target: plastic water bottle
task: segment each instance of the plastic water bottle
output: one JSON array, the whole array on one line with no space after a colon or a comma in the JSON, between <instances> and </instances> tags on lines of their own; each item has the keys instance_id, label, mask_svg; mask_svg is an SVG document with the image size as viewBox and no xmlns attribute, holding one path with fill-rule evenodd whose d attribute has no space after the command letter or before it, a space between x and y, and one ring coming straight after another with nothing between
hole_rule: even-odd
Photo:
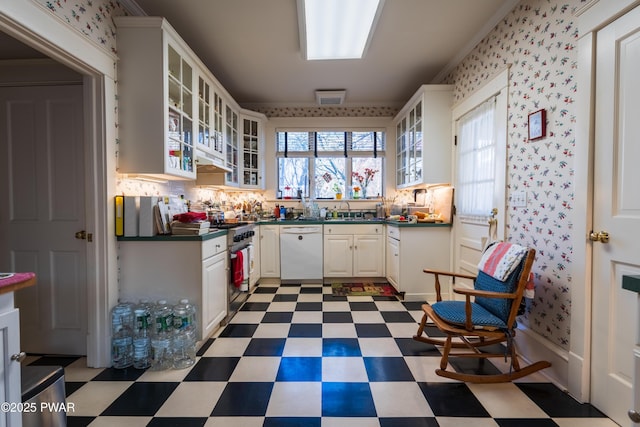
<instances>
[{"instance_id":1,"label":"plastic water bottle","mask_svg":"<svg viewBox=\"0 0 640 427\"><path fill-rule=\"evenodd\" d=\"M133 304L125 302L123 302L116 305L112 311L112 364L114 368L121 369L129 367L133 364L133 331L134 317Z\"/></svg>"},{"instance_id":2,"label":"plastic water bottle","mask_svg":"<svg viewBox=\"0 0 640 427\"><path fill-rule=\"evenodd\" d=\"M146 300L140 300L139 304L135 306L134 310L135 318L135 325L133 333L133 367L139 369L144 369L149 368L151 361L151 340L150 335L151 313L152 305Z\"/></svg>"},{"instance_id":3,"label":"plastic water bottle","mask_svg":"<svg viewBox=\"0 0 640 427\"><path fill-rule=\"evenodd\" d=\"M172 307L164 300L159 300L153 311L153 316L155 325L154 329L154 333L151 338L151 370L163 370L171 368L173 363L172 354Z\"/></svg>"},{"instance_id":4,"label":"plastic water bottle","mask_svg":"<svg viewBox=\"0 0 640 427\"><path fill-rule=\"evenodd\" d=\"M182 369L191 366L195 363L196 353L196 310L194 305L190 304L187 299L183 299L173 309L174 328L173 341L173 367L177 369Z\"/></svg>"}]
</instances>

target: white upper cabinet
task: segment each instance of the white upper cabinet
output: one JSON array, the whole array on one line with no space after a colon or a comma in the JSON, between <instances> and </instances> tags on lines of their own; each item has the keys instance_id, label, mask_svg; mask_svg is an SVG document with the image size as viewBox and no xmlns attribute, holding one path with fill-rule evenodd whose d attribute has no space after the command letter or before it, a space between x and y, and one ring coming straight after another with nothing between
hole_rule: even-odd
<instances>
[{"instance_id":1,"label":"white upper cabinet","mask_svg":"<svg viewBox=\"0 0 640 427\"><path fill-rule=\"evenodd\" d=\"M393 120L396 125L396 185L399 189L423 184L451 182L451 156L452 150L451 125L451 111L453 96L453 85L423 85Z\"/></svg>"},{"instance_id":2,"label":"white upper cabinet","mask_svg":"<svg viewBox=\"0 0 640 427\"><path fill-rule=\"evenodd\" d=\"M264 168L264 159L262 147L264 139L264 124L266 120L265 116L261 114L242 110L241 117L242 122L240 139L242 158L240 165L240 184L242 188L257 189L264 189L264 182L263 178Z\"/></svg>"},{"instance_id":3,"label":"white upper cabinet","mask_svg":"<svg viewBox=\"0 0 640 427\"><path fill-rule=\"evenodd\" d=\"M197 99L198 111L198 119L196 139L196 148L199 150L196 157L196 163L212 164L218 166L225 166L225 147L223 135L223 122L224 106L223 99L217 86L206 74L201 71L198 77L198 95Z\"/></svg>"},{"instance_id":4,"label":"white upper cabinet","mask_svg":"<svg viewBox=\"0 0 640 427\"><path fill-rule=\"evenodd\" d=\"M168 23L163 18L151 17L115 17L118 35L118 78L119 146L118 167L119 173L154 175L167 179L194 179L196 175L194 155L194 137L198 123L196 95L197 90L195 72L197 59Z\"/></svg>"}]
</instances>

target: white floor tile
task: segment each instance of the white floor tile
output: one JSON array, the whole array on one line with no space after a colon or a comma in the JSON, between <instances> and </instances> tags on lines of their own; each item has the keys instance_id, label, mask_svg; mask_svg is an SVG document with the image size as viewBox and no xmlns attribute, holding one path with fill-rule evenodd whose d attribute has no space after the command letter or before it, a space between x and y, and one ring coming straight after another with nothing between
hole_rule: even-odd
<instances>
[{"instance_id":1,"label":"white floor tile","mask_svg":"<svg viewBox=\"0 0 640 427\"><path fill-rule=\"evenodd\" d=\"M264 422L264 417L210 417L205 424L204 427L262 427Z\"/></svg>"},{"instance_id":2,"label":"white floor tile","mask_svg":"<svg viewBox=\"0 0 640 427\"><path fill-rule=\"evenodd\" d=\"M99 417L94 420L90 423L90 427L120 427L124 426L131 427L144 427L151 421L151 417L142 417L138 416L132 417L123 417L111 416L109 417Z\"/></svg>"},{"instance_id":3,"label":"white floor tile","mask_svg":"<svg viewBox=\"0 0 640 427\"><path fill-rule=\"evenodd\" d=\"M489 418L457 417L437 417L436 419L439 427L460 427L464 426L483 427L499 427L497 423L493 419Z\"/></svg>"},{"instance_id":4,"label":"white floor tile","mask_svg":"<svg viewBox=\"0 0 640 427\"><path fill-rule=\"evenodd\" d=\"M283 356L288 357L322 357L322 338L288 338L284 346Z\"/></svg>"},{"instance_id":5,"label":"white floor tile","mask_svg":"<svg viewBox=\"0 0 640 427\"><path fill-rule=\"evenodd\" d=\"M406 311L406 309L403 304L399 301L375 301L376 306L377 306L380 311Z\"/></svg>"},{"instance_id":6,"label":"white floor tile","mask_svg":"<svg viewBox=\"0 0 640 427\"><path fill-rule=\"evenodd\" d=\"M387 327L394 338L412 338L416 333L418 329L418 324L406 323L386 323Z\"/></svg>"},{"instance_id":7,"label":"white floor tile","mask_svg":"<svg viewBox=\"0 0 640 427\"><path fill-rule=\"evenodd\" d=\"M273 299L273 295L271 294L253 293L255 294L252 294L248 297L247 302L253 303L258 302L271 302Z\"/></svg>"},{"instance_id":8,"label":"white floor tile","mask_svg":"<svg viewBox=\"0 0 640 427\"><path fill-rule=\"evenodd\" d=\"M241 357L244 353L252 338L217 338L211 345L204 354L205 357Z\"/></svg>"},{"instance_id":9,"label":"white floor tile","mask_svg":"<svg viewBox=\"0 0 640 427\"><path fill-rule=\"evenodd\" d=\"M350 323L324 323L322 327L322 334L323 338L357 338L357 334L356 332L355 325Z\"/></svg>"},{"instance_id":10,"label":"white floor tile","mask_svg":"<svg viewBox=\"0 0 640 427\"><path fill-rule=\"evenodd\" d=\"M93 381L84 385L66 398L68 403L74 403L74 416L97 416L101 413L133 383L129 381Z\"/></svg>"},{"instance_id":11,"label":"white floor tile","mask_svg":"<svg viewBox=\"0 0 640 427\"><path fill-rule=\"evenodd\" d=\"M431 417L434 415L429 405L416 382L371 382L370 386L378 417Z\"/></svg>"},{"instance_id":12,"label":"white floor tile","mask_svg":"<svg viewBox=\"0 0 640 427\"><path fill-rule=\"evenodd\" d=\"M271 382L275 381L280 362L280 357L250 356L241 358L229 380L231 382Z\"/></svg>"},{"instance_id":13,"label":"white floor tile","mask_svg":"<svg viewBox=\"0 0 640 427\"><path fill-rule=\"evenodd\" d=\"M64 370L65 381L72 382L85 382L89 381L99 374L105 369L101 368L91 368L87 367L86 360L85 356L81 358L65 367Z\"/></svg>"},{"instance_id":14,"label":"white floor tile","mask_svg":"<svg viewBox=\"0 0 640 427\"><path fill-rule=\"evenodd\" d=\"M393 338L360 338L358 339L363 358L364 357L401 357L402 354L395 341Z\"/></svg>"},{"instance_id":15,"label":"white floor tile","mask_svg":"<svg viewBox=\"0 0 640 427\"><path fill-rule=\"evenodd\" d=\"M346 312L350 311L349 303L345 301L326 301L324 302L323 303L323 307L322 307L324 312Z\"/></svg>"},{"instance_id":16,"label":"white floor tile","mask_svg":"<svg viewBox=\"0 0 640 427\"><path fill-rule=\"evenodd\" d=\"M295 312L296 302L272 302L269 306L267 310L269 312Z\"/></svg>"},{"instance_id":17,"label":"white floor tile","mask_svg":"<svg viewBox=\"0 0 640 427\"><path fill-rule=\"evenodd\" d=\"M468 387L493 418L548 418L547 414L521 391L516 385L511 383L489 384L474 384L468 383Z\"/></svg>"},{"instance_id":18,"label":"white floor tile","mask_svg":"<svg viewBox=\"0 0 640 427\"><path fill-rule=\"evenodd\" d=\"M607 418L553 418L553 421L560 427L618 427L618 424Z\"/></svg>"},{"instance_id":19,"label":"white floor tile","mask_svg":"<svg viewBox=\"0 0 640 427\"><path fill-rule=\"evenodd\" d=\"M363 359L360 357L324 357L322 360L322 381L327 382L368 382L368 378Z\"/></svg>"},{"instance_id":20,"label":"white floor tile","mask_svg":"<svg viewBox=\"0 0 640 427\"><path fill-rule=\"evenodd\" d=\"M182 381L155 415L159 417L209 417L218 399L226 386L226 382L183 382Z\"/></svg>"},{"instance_id":21,"label":"white floor tile","mask_svg":"<svg viewBox=\"0 0 640 427\"><path fill-rule=\"evenodd\" d=\"M253 338L286 338L288 335L290 327L290 323L261 323L253 334Z\"/></svg>"},{"instance_id":22,"label":"white floor tile","mask_svg":"<svg viewBox=\"0 0 640 427\"><path fill-rule=\"evenodd\" d=\"M257 324L261 322L264 316L265 312L253 311L239 311L230 321L231 324ZM223 329L221 327L220 333Z\"/></svg>"},{"instance_id":23,"label":"white floor tile","mask_svg":"<svg viewBox=\"0 0 640 427\"><path fill-rule=\"evenodd\" d=\"M191 367L186 369L171 369L160 371L154 371L148 370L138 378L138 381L151 382L179 382L183 381L190 371Z\"/></svg>"},{"instance_id":24,"label":"white floor tile","mask_svg":"<svg viewBox=\"0 0 640 427\"><path fill-rule=\"evenodd\" d=\"M303 293L298 296L297 302L322 302L323 300L323 295L321 294L315 294L311 293L307 294L308 293Z\"/></svg>"},{"instance_id":25,"label":"white floor tile","mask_svg":"<svg viewBox=\"0 0 640 427\"><path fill-rule=\"evenodd\" d=\"M384 323L384 320L380 312L376 311L354 311L351 312L354 324L369 323Z\"/></svg>"},{"instance_id":26,"label":"white floor tile","mask_svg":"<svg viewBox=\"0 0 640 427\"><path fill-rule=\"evenodd\" d=\"M292 323L315 324L322 323L323 319L323 314L319 311L298 311L293 313Z\"/></svg>"},{"instance_id":27,"label":"white floor tile","mask_svg":"<svg viewBox=\"0 0 640 427\"><path fill-rule=\"evenodd\" d=\"M417 382L456 382L456 380L450 379L436 375L435 370L440 368L440 357L405 356L404 358L406 363Z\"/></svg>"},{"instance_id":28,"label":"white floor tile","mask_svg":"<svg viewBox=\"0 0 640 427\"><path fill-rule=\"evenodd\" d=\"M307 417L317 417L321 416L322 406L322 383L318 382L275 382L266 412L266 417L290 417L294 416ZM304 395L304 400L299 397Z\"/></svg>"},{"instance_id":29,"label":"white floor tile","mask_svg":"<svg viewBox=\"0 0 640 427\"><path fill-rule=\"evenodd\" d=\"M362 417L349 417L351 418L343 417L323 417L321 420L321 427L380 427L380 424L378 418Z\"/></svg>"}]
</instances>

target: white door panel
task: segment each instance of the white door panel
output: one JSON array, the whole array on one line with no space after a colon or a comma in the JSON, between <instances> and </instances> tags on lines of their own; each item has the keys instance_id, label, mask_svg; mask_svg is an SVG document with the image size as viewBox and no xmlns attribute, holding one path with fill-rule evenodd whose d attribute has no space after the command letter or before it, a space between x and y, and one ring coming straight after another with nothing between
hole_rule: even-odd
<instances>
[{"instance_id":1,"label":"white door panel","mask_svg":"<svg viewBox=\"0 0 640 427\"><path fill-rule=\"evenodd\" d=\"M597 36L595 149L594 156L594 232L607 231L610 236L609 242L593 241L593 329L591 402L620 425L631 425L626 412L634 406L632 399L634 365L633 352L638 342L638 295L621 288L622 275L640 275L640 194L638 190L640 170L637 166L640 159L640 121L640 87L637 83L637 75L640 68L640 8L636 8L600 31Z\"/></svg>"},{"instance_id":2,"label":"white door panel","mask_svg":"<svg viewBox=\"0 0 640 427\"><path fill-rule=\"evenodd\" d=\"M33 353L86 354L87 327L86 270L86 240L76 239L75 233L85 228L84 163L82 114L82 86L74 86L1 88L0 93L1 130L0 144L2 179L0 198L6 202L0 218L0 233L3 242L0 246L0 269L10 271L33 271L38 275L38 285L16 292L16 303L21 312L22 350Z\"/></svg>"}]
</instances>

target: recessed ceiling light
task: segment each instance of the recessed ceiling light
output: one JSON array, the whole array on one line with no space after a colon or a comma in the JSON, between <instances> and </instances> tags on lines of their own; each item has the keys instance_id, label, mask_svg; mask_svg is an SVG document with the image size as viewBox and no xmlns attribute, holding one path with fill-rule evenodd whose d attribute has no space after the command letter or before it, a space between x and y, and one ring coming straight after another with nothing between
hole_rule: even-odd
<instances>
[{"instance_id":1,"label":"recessed ceiling light","mask_svg":"<svg viewBox=\"0 0 640 427\"><path fill-rule=\"evenodd\" d=\"M354 59L362 58L372 36L374 28L385 0L298 0L298 8L301 45L307 60Z\"/></svg>"}]
</instances>

